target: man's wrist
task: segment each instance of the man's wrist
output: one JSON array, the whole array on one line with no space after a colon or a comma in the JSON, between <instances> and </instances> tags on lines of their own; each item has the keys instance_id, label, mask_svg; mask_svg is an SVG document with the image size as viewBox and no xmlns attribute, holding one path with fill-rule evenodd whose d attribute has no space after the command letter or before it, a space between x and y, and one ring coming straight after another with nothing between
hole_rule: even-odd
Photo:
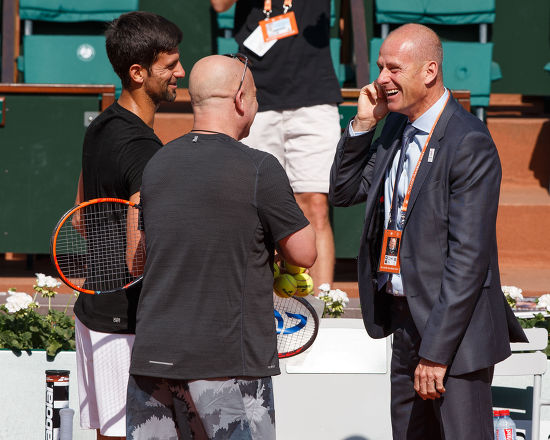
<instances>
[{"instance_id":1,"label":"man's wrist","mask_svg":"<svg viewBox=\"0 0 550 440\"><path fill-rule=\"evenodd\" d=\"M368 120L364 120L360 119L356 116L353 120L352 123L352 127L355 133L363 132L367 132L371 131L376 127L377 123L377 121Z\"/></svg>"},{"instance_id":2,"label":"man's wrist","mask_svg":"<svg viewBox=\"0 0 550 440\"><path fill-rule=\"evenodd\" d=\"M372 131L376 128L376 125L369 129L363 130L356 129L354 126L354 120L351 120L348 127L349 127L349 135L352 137L359 136L368 133Z\"/></svg>"}]
</instances>

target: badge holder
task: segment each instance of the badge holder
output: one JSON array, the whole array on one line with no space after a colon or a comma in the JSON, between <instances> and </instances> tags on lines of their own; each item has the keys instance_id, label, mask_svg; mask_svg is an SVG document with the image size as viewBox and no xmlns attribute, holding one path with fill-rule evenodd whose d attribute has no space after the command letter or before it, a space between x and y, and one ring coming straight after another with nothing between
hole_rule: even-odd
<instances>
[{"instance_id":1,"label":"badge holder","mask_svg":"<svg viewBox=\"0 0 550 440\"><path fill-rule=\"evenodd\" d=\"M264 41L267 43L274 40L278 40L298 34L298 30L295 15L293 11L281 15L258 22L262 31Z\"/></svg>"},{"instance_id":2,"label":"badge holder","mask_svg":"<svg viewBox=\"0 0 550 440\"><path fill-rule=\"evenodd\" d=\"M378 271L382 272L397 274L400 273L400 267L399 254L401 242L402 231L396 230L386 229L383 236L380 262Z\"/></svg>"},{"instance_id":3,"label":"badge holder","mask_svg":"<svg viewBox=\"0 0 550 440\"><path fill-rule=\"evenodd\" d=\"M284 0L284 14L270 18L272 10L271 7L271 0L264 1L264 13L266 18L259 22L259 26L244 40L243 45L258 56L262 57L278 40L292 36L299 33L294 12L287 12L292 6L292 0Z\"/></svg>"}]
</instances>

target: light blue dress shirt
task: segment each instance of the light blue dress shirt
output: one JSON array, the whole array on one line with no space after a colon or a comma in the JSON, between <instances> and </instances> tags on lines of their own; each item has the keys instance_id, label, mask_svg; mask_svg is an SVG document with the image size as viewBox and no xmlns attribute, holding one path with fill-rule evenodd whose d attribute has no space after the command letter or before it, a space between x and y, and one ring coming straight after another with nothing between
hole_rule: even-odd
<instances>
[{"instance_id":1,"label":"light blue dress shirt","mask_svg":"<svg viewBox=\"0 0 550 440\"><path fill-rule=\"evenodd\" d=\"M398 225L401 217L401 207L406 194L411 177L418 162L421 152L436 121L446 102L450 92L446 88L444 94L424 113L411 124L418 130L412 140L407 150L402 173L399 180L397 196L398 198ZM386 170L384 190L385 228L388 225L394 186L396 178L397 167L401 152L398 150L393 160L391 167ZM390 274L383 272L378 272L378 286L381 287L387 284L387 292L397 296L405 296L405 291L403 285L401 274ZM349 129L350 136L357 136L367 132L354 132L350 122Z\"/></svg>"}]
</instances>

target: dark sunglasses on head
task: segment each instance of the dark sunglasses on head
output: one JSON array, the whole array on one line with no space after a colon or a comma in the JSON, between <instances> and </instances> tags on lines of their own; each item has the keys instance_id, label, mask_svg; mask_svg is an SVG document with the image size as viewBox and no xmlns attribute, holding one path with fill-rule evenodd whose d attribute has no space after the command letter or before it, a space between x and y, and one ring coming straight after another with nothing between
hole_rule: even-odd
<instances>
[{"instance_id":1,"label":"dark sunglasses on head","mask_svg":"<svg viewBox=\"0 0 550 440\"><path fill-rule=\"evenodd\" d=\"M244 81L247 68L251 63L248 58L248 57L240 53L236 53L232 54L224 54L224 56L239 60L241 62L244 64L244 67L241 79L239 86L235 95L239 92L242 87Z\"/></svg>"}]
</instances>

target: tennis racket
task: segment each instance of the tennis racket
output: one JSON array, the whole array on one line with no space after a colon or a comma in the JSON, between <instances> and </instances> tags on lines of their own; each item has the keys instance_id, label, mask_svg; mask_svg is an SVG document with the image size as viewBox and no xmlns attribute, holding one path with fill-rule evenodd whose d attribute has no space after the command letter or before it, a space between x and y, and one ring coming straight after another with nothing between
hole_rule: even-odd
<instances>
[{"instance_id":1,"label":"tennis racket","mask_svg":"<svg viewBox=\"0 0 550 440\"><path fill-rule=\"evenodd\" d=\"M145 247L141 240L141 233L138 229L139 206L129 201L113 198L99 198L84 202L68 211L58 222L52 234L50 251L52 260L63 282L77 291L89 294L101 294L118 292L133 286L141 280L145 259Z\"/></svg>"},{"instance_id":2,"label":"tennis racket","mask_svg":"<svg viewBox=\"0 0 550 440\"><path fill-rule=\"evenodd\" d=\"M274 306L275 324L277 335L278 358L284 358L291 357L303 352L312 345L317 335L319 326L319 319L315 310L308 301L301 297L295 297L283 298L274 294Z\"/></svg>"}]
</instances>

